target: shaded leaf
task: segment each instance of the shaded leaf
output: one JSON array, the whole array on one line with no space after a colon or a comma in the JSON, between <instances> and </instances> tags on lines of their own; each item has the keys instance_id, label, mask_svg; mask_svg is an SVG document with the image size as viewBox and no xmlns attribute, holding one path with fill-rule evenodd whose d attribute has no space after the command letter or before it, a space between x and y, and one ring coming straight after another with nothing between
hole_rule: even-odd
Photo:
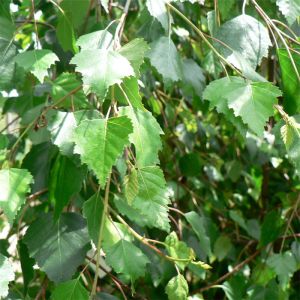
<instances>
[{"instance_id":1,"label":"shaded leaf","mask_svg":"<svg viewBox=\"0 0 300 300\"><path fill-rule=\"evenodd\" d=\"M49 50L43 49L41 50L31 50L21 53L18 54L15 58L16 63L27 71L31 72L41 83L44 81L44 77L48 75L48 69L49 69L51 65L55 63L55 61L59 61L58 57L51 51Z\"/></svg>"},{"instance_id":2,"label":"shaded leaf","mask_svg":"<svg viewBox=\"0 0 300 300\"><path fill-rule=\"evenodd\" d=\"M56 224L53 220L53 215L49 213L50 214L42 215L33 223L29 227L24 238L24 241L28 248L30 256L34 258L42 271L46 272L49 279L55 282L60 282L71 279L77 268L84 260L86 253L89 248L89 239L85 221L81 216L75 213L63 213Z\"/></svg>"},{"instance_id":3,"label":"shaded leaf","mask_svg":"<svg viewBox=\"0 0 300 300\"><path fill-rule=\"evenodd\" d=\"M60 299L69 300L87 300L89 299L89 295L87 291L83 286L80 281L80 277L76 278L78 279L71 280L60 284L56 286L53 292L52 291L51 299L56 300L62 300Z\"/></svg>"}]
</instances>

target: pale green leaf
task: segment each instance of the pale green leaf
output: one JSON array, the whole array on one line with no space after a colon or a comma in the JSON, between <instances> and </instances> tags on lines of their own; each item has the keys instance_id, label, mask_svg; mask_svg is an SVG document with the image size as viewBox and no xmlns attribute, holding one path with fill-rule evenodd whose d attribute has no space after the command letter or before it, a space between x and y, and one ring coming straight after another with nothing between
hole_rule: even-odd
<instances>
[{"instance_id":1,"label":"pale green leaf","mask_svg":"<svg viewBox=\"0 0 300 300\"><path fill-rule=\"evenodd\" d=\"M195 255L193 250L187 246L185 242L181 241L179 241L177 236L175 232L173 231L167 236L165 240L166 248L170 256L175 259L179 259L176 261L176 265L182 270L186 269L185 268L189 263L195 259Z\"/></svg>"},{"instance_id":2,"label":"pale green leaf","mask_svg":"<svg viewBox=\"0 0 300 300\"><path fill-rule=\"evenodd\" d=\"M126 198L129 205L132 205L132 203L134 199L137 195L139 191L138 179L137 172L135 168L133 168L130 172L130 174L126 175L124 179L124 194Z\"/></svg>"},{"instance_id":3,"label":"pale green leaf","mask_svg":"<svg viewBox=\"0 0 300 300\"><path fill-rule=\"evenodd\" d=\"M93 32L80 36L77 41L76 44L80 47L81 51L86 50L106 49L110 49L112 46L113 37L111 33L109 31L105 30L101 30Z\"/></svg>"},{"instance_id":4,"label":"pale green leaf","mask_svg":"<svg viewBox=\"0 0 300 300\"><path fill-rule=\"evenodd\" d=\"M151 43L150 46L151 50L147 53L147 57L149 58L152 65L163 77L165 83L179 81L182 77L182 64L179 55L175 46L173 42L170 38L166 37L161 37L161 38Z\"/></svg>"},{"instance_id":5,"label":"pale green leaf","mask_svg":"<svg viewBox=\"0 0 300 300\"><path fill-rule=\"evenodd\" d=\"M279 9L281 12L285 17L290 25L291 25L299 18L300 14L300 1L298 0L277 0L276 3L279 8Z\"/></svg>"},{"instance_id":6,"label":"pale green leaf","mask_svg":"<svg viewBox=\"0 0 300 300\"><path fill-rule=\"evenodd\" d=\"M15 72L15 64L14 60L15 56L17 53L17 49L15 45L9 41L0 38L0 75L1 73L0 80L0 85L1 89L5 89L11 86L11 82L14 76Z\"/></svg>"},{"instance_id":7,"label":"pale green leaf","mask_svg":"<svg viewBox=\"0 0 300 300\"><path fill-rule=\"evenodd\" d=\"M274 110L273 106L277 103L277 97L281 96L281 93L279 89L268 82L248 82L241 78L237 77L227 77L211 82L205 90L203 97L211 102L211 106L217 106L222 112L226 113L225 105L224 102L227 101L228 108L233 109L235 117L241 117L244 123L255 133L260 136L262 136L264 131L264 127L269 118L274 115Z\"/></svg>"},{"instance_id":8,"label":"pale green leaf","mask_svg":"<svg viewBox=\"0 0 300 300\"><path fill-rule=\"evenodd\" d=\"M146 224L150 227L154 227L159 228L168 232L170 228L168 216L168 205L170 201L168 196L165 179L162 170L157 166L150 166L137 169L139 190L138 194L133 201L132 207L140 212L141 217Z\"/></svg>"},{"instance_id":9,"label":"pale green leaf","mask_svg":"<svg viewBox=\"0 0 300 300\"><path fill-rule=\"evenodd\" d=\"M244 58L254 70L258 64L259 65L263 57L267 57L268 53L268 48L271 44L267 29L256 19L248 15L243 14L228 21L220 27L216 34L216 38L223 42L224 44L218 43L216 41L216 46L227 60L237 67L241 69L239 58L240 57ZM234 56L237 52L238 57ZM226 43L227 47L223 45Z\"/></svg>"},{"instance_id":10,"label":"pale green leaf","mask_svg":"<svg viewBox=\"0 0 300 300\"><path fill-rule=\"evenodd\" d=\"M298 171L300 171L300 125L294 117L289 117L289 122L281 127L280 129L282 138L286 148L288 155L289 158L295 166Z\"/></svg>"},{"instance_id":11,"label":"pale green leaf","mask_svg":"<svg viewBox=\"0 0 300 300\"><path fill-rule=\"evenodd\" d=\"M88 120L82 121L80 124L75 130L73 138L75 142L75 152L81 155L82 162L88 165L95 173L101 186L104 186L113 166L116 162L117 158L121 155L124 148L129 142L129 135L133 130L131 122L127 117L122 116L108 119Z\"/></svg>"},{"instance_id":12,"label":"pale green leaf","mask_svg":"<svg viewBox=\"0 0 300 300\"><path fill-rule=\"evenodd\" d=\"M144 39L136 38L138 39L134 39L120 48L118 52L124 57L128 60L133 68L136 75L137 77L141 76L139 71L140 67L144 61L145 54L149 49L149 45L145 41Z\"/></svg>"},{"instance_id":13,"label":"pale green leaf","mask_svg":"<svg viewBox=\"0 0 300 300\"><path fill-rule=\"evenodd\" d=\"M26 195L30 190L30 184L33 183L33 178L31 174L27 170L23 169L15 169L4 169L0 170L0 206L3 210L8 219L9 223L13 223L14 219L22 205L26 202Z\"/></svg>"},{"instance_id":14,"label":"pale green leaf","mask_svg":"<svg viewBox=\"0 0 300 300\"><path fill-rule=\"evenodd\" d=\"M106 256L106 260L109 265L118 273L120 273L129 276L133 283L137 278L144 276L146 271L146 266L149 262L148 258L143 254L143 252L132 243L122 239L109 249L107 251Z\"/></svg>"},{"instance_id":15,"label":"pale green leaf","mask_svg":"<svg viewBox=\"0 0 300 300\"><path fill-rule=\"evenodd\" d=\"M8 295L8 288L9 282L14 280L15 279L15 275L14 273L12 264L9 262L8 258L4 256L0 253L0 298L5 297Z\"/></svg>"},{"instance_id":16,"label":"pale green leaf","mask_svg":"<svg viewBox=\"0 0 300 300\"><path fill-rule=\"evenodd\" d=\"M86 94L94 93L102 99L106 96L108 88L115 84L120 84L123 78L134 75L134 71L129 62L129 61L117 52L115 51L103 49L96 49L94 50L84 50L77 54L73 57L70 63L76 65L76 70L82 74L83 78L83 88Z\"/></svg>"},{"instance_id":17,"label":"pale green leaf","mask_svg":"<svg viewBox=\"0 0 300 300\"><path fill-rule=\"evenodd\" d=\"M57 111L49 120L48 129L50 131L53 144L59 147L60 150L63 155L73 155L74 142L72 140L73 132L76 126L76 120L73 113Z\"/></svg>"},{"instance_id":18,"label":"pale green leaf","mask_svg":"<svg viewBox=\"0 0 300 300\"><path fill-rule=\"evenodd\" d=\"M220 235L222 236L219 236L214 245L214 253L218 260L221 261L227 256L232 247L232 242L231 244L230 238L224 235Z\"/></svg>"},{"instance_id":19,"label":"pale green leaf","mask_svg":"<svg viewBox=\"0 0 300 300\"><path fill-rule=\"evenodd\" d=\"M192 227L198 238L200 243L200 245L206 255L209 256L211 255L211 243L205 225L205 221L204 217L200 216L196 213L196 212L192 211L190 212L185 214L185 217Z\"/></svg>"},{"instance_id":20,"label":"pale green leaf","mask_svg":"<svg viewBox=\"0 0 300 300\"><path fill-rule=\"evenodd\" d=\"M130 142L134 144L136 153L136 157L137 165L139 168L156 164L159 162L158 153L162 147L160 136L163 132L160 126L156 120L153 116L149 111L143 111L131 108L132 107L122 107L120 111L121 115L126 115L132 121L133 127L133 133L129 136Z\"/></svg>"},{"instance_id":21,"label":"pale green leaf","mask_svg":"<svg viewBox=\"0 0 300 300\"><path fill-rule=\"evenodd\" d=\"M108 8L109 0L100 0L100 2L103 7L108 14Z\"/></svg>"},{"instance_id":22,"label":"pale green leaf","mask_svg":"<svg viewBox=\"0 0 300 300\"><path fill-rule=\"evenodd\" d=\"M63 99L63 101L55 105L56 107L70 108L74 107L74 109L86 108L90 106L84 93L82 89L80 89L75 93L71 93L75 90L81 85L81 82L76 78L75 74L69 73L66 72L57 77L52 83L52 88L51 95L54 103Z\"/></svg>"},{"instance_id":23,"label":"pale green leaf","mask_svg":"<svg viewBox=\"0 0 300 300\"><path fill-rule=\"evenodd\" d=\"M49 279L55 282L61 282L71 279L77 268L84 260L86 253L89 248L89 239L85 221L79 214L73 213L63 213L57 222L54 222L53 215L49 213L50 214L42 215L33 223L29 227L24 238L24 241L28 248L30 256L34 258L42 271L46 272Z\"/></svg>"},{"instance_id":24,"label":"pale green leaf","mask_svg":"<svg viewBox=\"0 0 300 300\"><path fill-rule=\"evenodd\" d=\"M83 286L80 281L80 277L76 278L78 279L71 280L57 285L52 293L51 298L53 300L87 300L89 299L89 295L87 291Z\"/></svg>"},{"instance_id":25,"label":"pale green leaf","mask_svg":"<svg viewBox=\"0 0 300 300\"><path fill-rule=\"evenodd\" d=\"M189 289L188 284L185 279L183 275L179 274L178 275L172 278L168 283L165 290L168 296L168 300L187 300L188 298Z\"/></svg>"},{"instance_id":26,"label":"pale green leaf","mask_svg":"<svg viewBox=\"0 0 300 300\"><path fill-rule=\"evenodd\" d=\"M286 252L278 254L274 254L267 259L267 263L276 273L279 279L282 286L286 286L289 280L289 279L297 269L297 263L293 254L289 251Z\"/></svg>"},{"instance_id":27,"label":"pale green leaf","mask_svg":"<svg viewBox=\"0 0 300 300\"><path fill-rule=\"evenodd\" d=\"M55 64L55 61L59 61L59 58L52 51L44 49L40 50L31 50L21 53L18 54L15 58L16 63L27 71L31 72L41 83L44 81L44 77L48 75L48 70L52 64Z\"/></svg>"},{"instance_id":28,"label":"pale green leaf","mask_svg":"<svg viewBox=\"0 0 300 300\"><path fill-rule=\"evenodd\" d=\"M151 16L152 16L158 20L161 24L164 29L167 30L169 25L169 17L166 6L167 3L171 2L171 0L147 0L146 3L147 8Z\"/></svg>"},{"instance_id":29,"label":"pale green leaf","mask_svg":"<svg viewBox=\"0 0 300 300\"><path fill-rule=\"evenodd\" d=\"M190 59L185 59L182 64L183 70L183 88L182 86L184 93L185 93L190 96L197 95L200 97L202 96L202 93L205 87L205 78L202 70L194 60Z\"/></svg>"}]
</instances>

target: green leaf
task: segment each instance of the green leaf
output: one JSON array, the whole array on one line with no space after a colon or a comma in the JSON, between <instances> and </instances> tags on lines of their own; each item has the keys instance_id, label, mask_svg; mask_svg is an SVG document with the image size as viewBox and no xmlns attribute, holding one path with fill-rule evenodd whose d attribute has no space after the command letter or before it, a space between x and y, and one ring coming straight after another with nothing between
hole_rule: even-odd
<instances>
[{"instance_id":1,"label":"green leaf","mask_svg":"<svg viewBox=\"0 0 300 300\"><path fill-rule=\"evenodd\" d=\"M300 100L299 102L300 94L300 83L297 77L296 72L292 64L291 59L286 49L278 49L277 52L279 60L281 72L284 101L283 104L284 108L287 113L292 115L300 111ZM297 69L300 74L300 59L299 55L292 52L292 57L295 63Z\"/></svg>"},{"instance_id":2,"label":"green leaf","mask_svg":"<svg viewBox=\"0 0 300 300\"><path fill-rule=\"evenodd\" d=\"M285 287L288 283L289 279L297 269L297 263L294 257L290 251L286 251L286 252L278 254L274 254L267 259L267 263L276 273L282 286L284 286Z\"/></svg>"},{"instance_id":3,"label":"green leaf","mask_svg":"<svg viewBox=\"0 0 300 300\"><path fill-rule=\"evenodd\" d=\"M112 88L113 90L114 95L112 95L118 102L122 104L127 106L130 103L133 107L141 110L145 110L144 106L143 105L141 96L139 92L139 87L137 78L133 77L129 77L124 79L120 86L116 85Z\"/></svg>"},{"instance_id":4,"label":"green leaf","mask_svg":"<svg viewBox=\"0 0 300 300\"><path fill-rule=\"evenodd\" d=\"M56 111L56 113L50 118L48 126L49 132L50 130L52 143L59 147L60 150L63 155L73 155L74 142L72 140L74 130L76 126L76 120L74 114L66 112Z\"/></svg>"},{"instance_id":5,"label":"green leaf","mask_svg":"<svg viewBox=\"0 0 300 300\"><path fill-rule=\"evenodd\" d=\"M77 79L75 74L69 73L65 72L67 73L63 73L59 76L53 81L52 86L51 95L54 102L55 103L60 100L64 98L64 100L55 106L65 108L70 108L74 107L75 109L86 108L90 107L86 97L82 89L78 90L77 92L70 95L69 94L81 85L81 82Z\"/></svg>"},{"instance_id":6,"label":"green leaf","mask_svg":"<svg viewBox=\"0 0 300 300\"><path fill-rule=\"evenodd\" d=\"M76 144L75 148L75 152L81 155L82 162L88 165L95 173L101 186L104 186L113 166L116 162L117 158L121 155L124 148L129 142L129 135L133 129L130 120L124 116L107 119L89 120L84 120L75 130L73 138Z\"/></svg>"},{"instance_id":7,"label":"green leaf","mask_svg":"<svg viewBox=\"0 0 300 300\"><path fill-rule=\"evenodd\" d=\"M288 155L288 156L291 161L295 166L298 172L300 169L300 125L295 118L300 119L296 116L294 117L288 117L288 123L287 123L280 128L281 136L285 145Z\"/></svg>"},{"instance_id":8,"label":"green leaf","mask_svg":"<svg viewBox=\"0 0 300 300\"><path fill-rule=\"evenodd\" d=\"M259 246L262 247L267 245L275 240L280 236L282 229L283 222L281 218L280 214L275 211L270 211L265 217L262 224L260 241Z\"/></svg>"},{"instance_id":9,"label":"green leaf","mask_svg":"<svg viewBox=\"0 0 300 300\"><path fill-rule=\"evenodd\" d=\"M146 111L137 110L130 107L122 107L120 111L121 115L125 115L132 121L133 127L133 133L129 136L130 142L134 144L135 148L137 166L140 168L146 166L150 166L159 163L158 154L162 147L160 136L163 132L160 126L156 120L150 112Z\"/></svg>"},{"instance_id":10,"label":"green leaf","mask_svg":"<svg viewBox=\"0 0 300 300\"><path fill-rule=\"evenodd\" d=\"M260 64L263 57L267 57L268 53L268 48L271 44L267 29L256 19L248 15L243 14L227 22L221 26L217 32L216 37L218 39L228 46L227 48L222 44L216 42L216 46L227 60L237 67L242 69L240 59L241 58L245 59L254 70L258 64Z\"/></svg>"},{"instance_id":11,"label":"green leaf","mask_svg":"<svg viewBox=\"0 0 300 300\"><path fill-rule=\"evenodd\" d=\"M35 263L35 260L31 258L30 258L27 247L23 241L24 240L20 240L18 246L18 252L20 259L20 261L22 272L24 284L24 292L25 296L27 294L28 286L31 281L34 277L34 271L33 267Z\"/></svg>"},{"instance_id":12,"label":"green leaf","mask_svg":"<svg viewBox=\"0 0 300 300\"><path fill-rule=\"evenodd\" d=\"M109 0L100 0L101 5L102 5L106 12L107 14L109 12L108 9Z\"/></svg>"},{"instance_id":13,"label":"green leaf","mask_svg":"<svg viewBox=\"0 0 300 300\"><path fill-rule=\"evenodd\" d=\"M70 19L67 13L65 12L64 14L60 13L58 17L58 23L56 29L56 35L58 40L64 51L71 51L75 54L78 50L78 48L76 45L75 33Z\"/></svg>"},{"instance_id":14,"label":"green leaf","mask_svg":"<svg viewBox=\"0 0 300 300\"><path fill-rule=\"evenodd\" d=\"M196 95L200 97L202 96L202 93L205 87L205 78L202 70L194 60L190 59L184 59L182 63L183 71L183 89L184 93L190 96Z\"/></svg>"},{"instance_id":15,"label":"green leaf","mask_svg":"<svg viewBox=\"0 0 300 300\"><path fill-rule=\"evenodd\" d=\"M206 255L209 256L211 255L211 243L205 225L205 221L204 217L200 216L196 213L196 212L192 211L190 212L185 214L185 217L192 227L198 238L200 243L200 245Z\"/></svg>"},{"instance_id":16,"label":"green leaf","mask_svg":"<svg viewBox=\"0 0 300 300\"><path fill-rule=\"evenodd\" d=\"M24 241L28 248L30 256L34 258L42 271L45 271L50 280L57 282L65 281L71 279L77 268L84 260L86 253L89 248L89 239L85 221L81 216L75 213L63 213L55 224L53 220L53 215L49 213L50 214L42 215L33 223L29 227L24 238Z\"/></svg>"},{"instance_id":17,"label":"green leaf","mask_svg":"<svg viewBox=\"0 0 300 300\"><path fill-rule=\"evenodd\" d=\"M6 169L0 170L0 206L3 210L8 219L9 223L13 224L14 219L22 205L26 202L26 195L30 190L30 185L33 181L32 175L28 171L24 169L15 169Z\"/></svg>"},{"instance_id":18,"label":"green leaf","mask_svg":"<svg viewBox=\"0 0 300 300\"><path fill-rule=\"evenodd\" d=\"M178 274L178 275L172 278L168 283L165 290L168 296L168 299L171 300L187 300L188 298L189 289L188 284L185 279L181 274Z\"/></svg>"},{"instance_id":19,"label":"green leaf","mask_svg":"<svg viewBox=\"0 0 300 300\"><path fill-rule=\"evenodd\" d=\"M87 221L88 230L89 234L95 245L98 245L99 230L102 219L103 211L103 202L102 198L100 194L96 193L96 194L86 201L83 206L83 214ZM105 250L112 246L122 239L129 241L133 240L132 239L132 235L129 233L127 228L122 224L115 222L111 221L110 219L106 218L104 226L103 237L103 247Z\"/></svg>"},{"instance_id":20,"label":"green leaf","mask_svg":"<svg viewBox=\"0 0 300 300\"><path fill-rule=\"evenodd\" d=\"M145 40L143 39L138 38L133 40L126 44L118 50L119 53L129 61L134 70L136 76L138 77L140 76L140 72L139 70L144 61L145 53L149 50L149 46Z\"/></svg>"},{"instance_id":21,"label":"green leaf","mask_svg":"<svg viewBox=\"0 0 300 300\"><path fill-rule=\"evenodd\" d=\"M224 236L220 236L216 241L214 245L214 253L219 261L221 261L227 256L233 245L232 244L229 238L229 237L222 235Z\"/></svg>"},{"instance_id":22,"label":"green leaf","mask_svg":"<svg viewBox=\"0 0 300 300\"><path fill-rule=\"evenodd\" d=\"M27 71L31 72L41 83L44 81L44 77L48 75L48 70L52 64L55 64L55 61L59 61L59 58L52 51L44 49L40 50L31 50L21 53L18 54L15 58L16 63Z\"/></svg>"},{"instance_id":23,"label":"green leaf","mask_svg":"<svg viewBox=\"0 0 300 300\"><path fill-rule=\"evenodd\" d=\"M125 176L124 181L124 194L126 198L129 205L132 205L132 203L135 198L138 194L139 190L138 181L138 177L137 172L135 168L133 168L130 172L130 174Z\"/></svg>"},{"instance_id":24,"label":"green leaf","mask_svg":"<svg viewBox=\"0 0 300 300\"><path fill-rule=\"evenodd\" d=\"M50 186L49 199L54 205L54 218L56 221L59 217L65 206L69 203L73 196L77 194L81 189L82 183L86 174L86 171L84 167L76 165L75 161L65 156L61 156L59 155L52 169L50 181L49 186Z\"/></svg>"},{"instance_id":25,"label":"green leaf","mask_svg":"<svg viewBox=\"0 0 300 300\"><path fill-rule=\"evenodd\" d=\"M166 6L166 4L170 2L172 0L147 0L146 3L147 8L151 16L152 16L158 20L161 24L164 29L167 30L169 25L169 18Z\"/></svg>"},{"instance_id":26,"label":"green leaf","mask_svg":"<svg viewBox=\"0 0 300 300\"><path fill-rule=\"evenodd\" d=\"M63 0L60 4L60 6L68 17L72 27L76 30L80 29L81 25L84 23L89 6L89 0L76 0L76 5L74 5L74 1L72 0Z\"/></svg>"},{"instance_id":27,"label":"green leaf","mask_svg":"<svg viewBox=\"0 0 300 300\"><path fill-rule=\"evenodd\" d=\"M175 46L173 42L170 38L166 37L161 37L161 38L151 43L150 46L151 50L147 53L147 57L149 58L152 65L163 77L165 83L174 82L179 81L182 77L182 64L179 55Z\"/></svg>"},{"instance_id":28,"label":"green leaf","mask_svg":"<svg viewBox=\"0 0 300 300\"><path fill-rule=\"evenodd\" d=\"M0 80L0 88L5 89L9 88L11 85L11 81L13 80L15 73L15 63L14 59L16 54L17 54L17 49L13 42L0 37L0 75L1 73Z\"/></svg>"},{"instance_id":29,"label":"green leaf","mask_svg":"<svg viewBox=\"0 0 300 300\"><path fill-rule=\"evenodd\" d=\"M193 249L189 248L186 244L185 242L179 241L177 236L175 232L173 231L167 236L165 240L166 248L170 256L175 259L179 259L176 261L176 265L182 270L184 270L187 265L192 261L195 259L195 255ZM182 260L184 261L179 261Z\"/></svg>"},{"instance_id":30,"label":"green leaf","mask_svg":"<svg viewBox=\"0 0 300 300\"><path fill-rule=\"evenodd\" d=\"M298 0L276 0L276 3L279 8L279 9L281 12L285 17L290 25L291 25L299 18L300 14L300 1Z\"/></svg>"},{"instance_id":31,"label":"green leaf","mask_svg":"<svg viewBox=\"0 0 300 300\"><path fill-rule=\"evenodd\" d=\"M86 94L94 93L102 99L106 96L108 88L115 84L120 84L123 78L134 75L134 71L127 59L115 51L102 49L96 49L94 50L84 50L77 54L73 57L70 63L76 65L76 70L82 74L83 78L83 88Z\"/></svg>"},{"instance_id":32,"label":"green leaf","mask_svg":"<svg viewBox=\"0 0 300 300\"><path fill-rule=\"evenodd\" d=\"M0 39L2 39L11 42L13 39L15 28L15 27L11 20L0 16Z\"/></svg>"},{"instance_id":33,"label":"green leaf","mask_svg":"<svg viewBox=\"0 0 300 300\"><path fill-rule=\"evenodd\" d=\"M101 30L93 32L80 36L76 43L81 49L81 51L86 50L108 49L110 49L112 45L113 38L112 34L109 31L105 30Z\"/></svg>"},{"instance_id":34,"label":"green leaf","mask_svg":"<svg viewBox=\"0 0 300 300\"><path fill-rule=\"evenodd\" d=\"M80 281L80 275L77 279L71 280L57 285L52 293L51 298L53 300L62 300L60 299L69 300L87 300L89 299L89 295L87 291L82 285Z\"/></svg>"},{"instance_id":35,"label":"green leaf","mask_svg":"<svg viewBox=\"0 0 300 300\"><path fill-rule=\"evenodd\" d=\"M138 278L144 276L146 271L146 266L149 262L148 258L143 254L143 252L132 243L122 239L112 247L107 250L106 260L108 264L112 266L117 273L121 273L125 275L130 276L131 282L133 282Z\"/></svg>"},{"instance_id":36,"label":"green leaf","mask_svg":"<svg viewBox=\"0 0 300 300\"><path fill-rule=\"evenodd\" d=\"M86 218L87 222L88 230L89 234L95 245L99 244L98 243L99 230L102 218L103 210L103 203L101 195L97 193L94 195L84 203L83 208L83 216Z\"/></svg>"},{"instance_id":37,"label":"green leaf","mask_svg":"<svg viewBox=\"0 0 300 300\"><path fill-rule=\"evenodd\" d=\"M279 89L268 82L248 82L241 78L237 77L226 77L221 79L216 80L209 84L207 88L205 89L203 97L211 102L212 107L213 106L219 107L222 112L227 110L223 110L224 100L226 100L228 107L234 111L234 115L241 117L244 123L247 124L250 129L259 136L262 136L264 131L264 127L269 118L274 115L274 110L273 106L277 103L276 97L282 96ZM219 96L221 92L222 97Z\"/></svg>"},{"instance_id":38,"label":"green leaf","mask_svg":"<svg viewBox=\"0 0 300 300\"><path fill-rule=\"evenodd\" d=\"M15 279L15 275L14 273L12 264L9 262L8 258L4 256L0 253L0 298L5 297L8 295L8 288L9 282L14 280Z\"/></svg>"},{"instance_id":39,"label":"green leaf","mask_svg":"<svg viewBox=\"0 0 300 300\"><path fill-rule=\"evenodd\" d=\"M138 194L133 201L132 207L140 212L140 216L147 225L147 226L159 228L168 232L170 228L168 216L168 205L170 201L167 192L166 184L162 170L157 166L149 166L137 169L139 190Z\"/></svg>"}]
</instances>

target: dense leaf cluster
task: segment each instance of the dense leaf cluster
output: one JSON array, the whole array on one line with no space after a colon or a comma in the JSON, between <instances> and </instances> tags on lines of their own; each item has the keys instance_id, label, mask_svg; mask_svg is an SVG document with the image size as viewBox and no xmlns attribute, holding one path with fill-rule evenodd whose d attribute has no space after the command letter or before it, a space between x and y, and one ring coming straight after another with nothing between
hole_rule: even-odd
<instances>
[{"instance_id":1,"label":"dense leaf cluster","mask_svg":"<svg viewBox=\"0 0 300 300\"><path fill-rule=\"evenodd\" d=\"M0 6L0 299L28 299L78 300L99 299L197 300L202 299L259 300L299 299L300 281L300 184L300 76L299 27L300 5L298 0L243 1L227 0L48 0L1 0Z\"/></svg>"}]
</instances>

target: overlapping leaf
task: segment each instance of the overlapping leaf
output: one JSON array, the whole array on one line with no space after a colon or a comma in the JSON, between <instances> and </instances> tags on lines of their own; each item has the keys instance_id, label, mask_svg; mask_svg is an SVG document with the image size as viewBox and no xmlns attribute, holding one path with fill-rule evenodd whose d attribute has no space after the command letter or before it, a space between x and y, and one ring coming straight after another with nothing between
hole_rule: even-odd
<instances>
[{"instance_id":1,"label":"overlapping leaf","mask_svg":"<svg viewBox=\"0 0 300 300\"><path fill-rule=\"evenodd\" d=\"M17 215L18 211L25 202L26 200L26 194L28 194L30 190L30 184L34 182L32 176L26 169L17 169L11 168L13 169L6 169L0 170L0 208L2 208L10 223L12 224L16 215Z\"/></svg>"},{"instance_id":2,"label":"overlapping leaf","mask_svg":"<svg viewBox=\"0 0 300 300\"><path fill-rule=\"evenodd\" d=\"M134 282L138 278L144 275L146 271L146 266L149 261L143 252L132 243L122 239L107 251L107 257L106 259L108 264L112 266L117 273L121 273L130 277L131 281Z\"/></svg>"},{"instance_id":3,"label":"overlapping leaf","mask_svg":"<svg viewBox=\"0 0 300 300\"><path fill-rule=\"evenodd\" d=\"M171 300L187 300L188 298L189 288L187 282L184 277L183 275L179 274L171 279L168 283L165 290L168 296L168 299Z\"/></svg>"},{"instance_id":4,"label":"overlapping leaf","mask_svg":"<svg viewBox=\"0 0 300 300\"><path fill-rule=\"evenodd\" d=\"M14 281L15 276L12 265L9 261L7 257L6 257L0 253L0 297L1 299L7 296L8 294L8 285L13 279Z\"/></svg>"},{"instance_id":5,"label":"overlapping leaf","mask_svg":"<svg viewBox=\"0 0 300 300\"><path fill-rule=\"evenodd\" d=\"M27 71L31 72L40 82L44 82L44 77L48 75L48 69L49 69L51 65L55 63L55 61L59 61L58 57L52 51L44 49L40 50L32 50L21 53L18 54L15 58L16 63Z\"/></svg>"},{"instance_id":6,"label":"overlapping leaf","mask_svg":"<svg viewBox=\"0 0 300 300\"><path fill-rule=\"evenodd\" d=\"M74 140L76 144L75 152L81 155L82 162L88 165L95 173L101 186L104 186L113 166L120 155L121 155L124 148L129 142L129 135L133 130L130 119L124 116L107 119L89 120L82 121L80 125L75 129L74 136Z\"/></svg>"},{"instance_id":7,"label":"overlapping leaf","mask_svg":"<svg viewBox=\"0 0 300 300\"><path fill-rule=\"evenodd\" d=\"M76 70L82 74L83 78L83 88L86 94L94 93L102 99L106 96L109 87L115 84L121 83L123 78L134 75L134 71L128 60L117 52L115 51L103 49L97 49L93 50L84 50L77 54L72 58L71 63L76 65Z\"/></svg>"},{"instance_id":8,"label":"overlapping leaf","mask_svg":"<svg viewBox=\"0 0 300 300\"><path fill-rule=\"evenodd\" d=\"M80 281L80 277L76 278L78 279L71 280L60 284L56 286L51 296L51 299L56 300L62 300L60 299L69 300L87 300L89 299L89 295L87 291L83 286Z\"/></svg>"},{"instance_id":9,"label":"overlapping leaf","mask_svg":"<svg viewBox=\"0 0 300 300\"><path fill-rule=\"evenodd\" d=\"M73 213L63 213L57 222L54 222L52 214L42 215L33 223L29 227L24 238L24 241L28 247L30 256L34 258L41 270L45 271L48 277L55 282L60 282L71 279L76 269L83 261L89 246L89 239L85 221L79 214Z\"/></svg>"},{"instance_id":10,"label":"overlapping leaf","mask_svg":"<svg viewBox=\"0 0 300 300\"><path fill-rule=\"evenodd\" d=\"M263 136L264 127L269 118L274 114L274 110L273 106L277 103L277 97L281 96L281 92L278 88L267 82L248 82L241 78L237 77L232 77L228 78L226 77L212 82L205 90L204 94L204 98L210 101L212 107L216 107L227 116L231 118L229 111L226 107L233 110L235 116L241 118L245 124L247 124L249 128L259 136ZM225 107L224 104L225 100L227 102Z\"/></svg>"},{"instance_id":11,"label":"overlapping leaf","mask_svg":"<svg viewBox=\"0 0 300 300\"><path fill-rule=\"evenodd\" d=\"M123 107L120 111L122 115L126 116L132 121L133 127L133 133L129 136L130 142L134 144L136 153L136 157L137 165L140 168L146 166L154 165L158 163L158 152L162 147L160 136L163 132L160 126L156 120L150 112L136 109L129 107Z\"/></svg>"}]
</instances>

